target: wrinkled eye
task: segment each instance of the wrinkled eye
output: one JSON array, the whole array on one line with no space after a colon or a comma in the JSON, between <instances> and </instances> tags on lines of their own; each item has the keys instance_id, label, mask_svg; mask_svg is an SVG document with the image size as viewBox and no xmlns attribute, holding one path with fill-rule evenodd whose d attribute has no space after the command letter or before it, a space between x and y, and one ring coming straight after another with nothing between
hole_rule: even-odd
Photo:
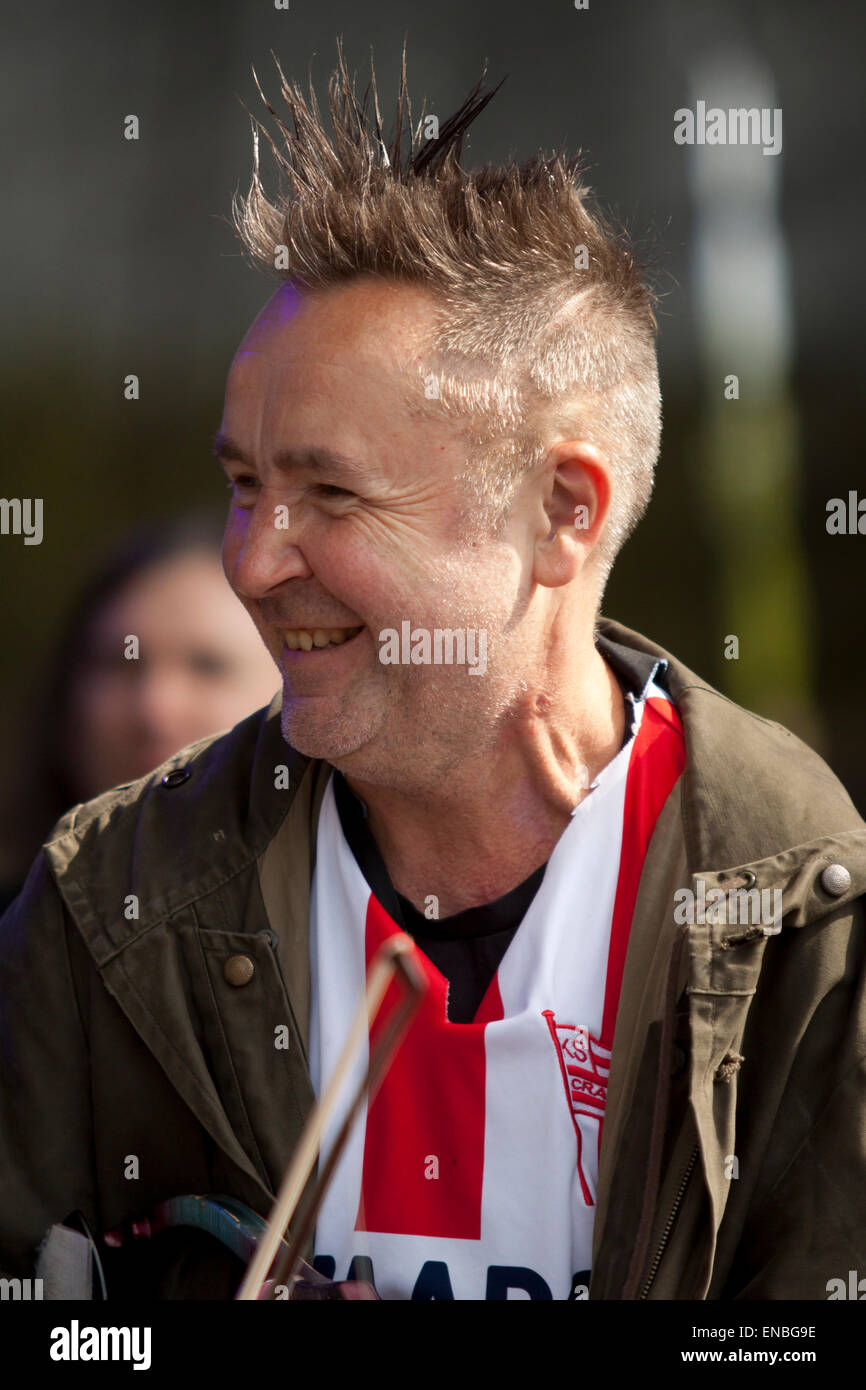
<instances>
[{"instance_id":1,"label":"wrinkled eye","mask_svg":"<svg viewBox=\"0 0 866 1390\"><path fill-rule=\"evenodd\" d=\"M326 496L351 496L352 494L347 490L335 485L325 484L317 485L317 491Z\"/></svg>"}]
</instances>

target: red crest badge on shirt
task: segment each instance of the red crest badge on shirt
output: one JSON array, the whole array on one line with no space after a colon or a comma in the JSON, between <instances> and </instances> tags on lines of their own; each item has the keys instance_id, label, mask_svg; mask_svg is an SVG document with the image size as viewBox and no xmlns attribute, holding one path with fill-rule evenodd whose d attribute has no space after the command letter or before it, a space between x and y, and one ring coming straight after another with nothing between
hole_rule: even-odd
<instances>
[{"instance_id":1,"label":"red crest badge on shirt","mask_svg":"<svg viewBox=\"0 0 866 1390\"><path fill-rule=\"evenodd\" d=\"M606 1102L611 1052L582 1025L557 1023L553 1010L544 1010L543 1014L555 1047L567 1099L571 1113L577 1141L577 1165L584 1199L588 1205L595 1205L582 1165L582 1151L583 1135L579 1120L581 1116L598 1122L598 1143L600 1148L601 1130Z\"/></svg>"}]
</instances>

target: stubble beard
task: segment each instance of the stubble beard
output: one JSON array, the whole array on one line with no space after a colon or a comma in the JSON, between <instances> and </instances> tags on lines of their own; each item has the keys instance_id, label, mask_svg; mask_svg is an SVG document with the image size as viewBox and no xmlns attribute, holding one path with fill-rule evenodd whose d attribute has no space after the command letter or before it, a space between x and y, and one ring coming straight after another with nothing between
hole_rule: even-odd
<instances>
[{"instance_id":1,"label":"stubble beard","mask_svg":"<svg viewBox=\"0 0 866 1390\"><path fill-rule=\"evenodd\" d=\"M340 702L340 706L329 715L325 711L304 707L309 702L292 695L288 683L284 678L281 717L281 729L284 740L299 753L310 758L335 763L339 759L347 758L374 739L381 719L377 719L369 701L365 701L362 695L356 694L349 700ZM324 703L321 696L316 703Z\"/></svg>"}]
</instances>

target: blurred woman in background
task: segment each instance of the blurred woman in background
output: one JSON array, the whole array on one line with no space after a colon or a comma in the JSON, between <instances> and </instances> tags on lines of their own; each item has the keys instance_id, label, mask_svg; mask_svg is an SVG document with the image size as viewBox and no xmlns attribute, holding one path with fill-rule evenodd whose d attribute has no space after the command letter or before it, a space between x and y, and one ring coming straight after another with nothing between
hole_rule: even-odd
<instances>
[{"instance_id":1,"label":"blurred woman in background","mask_svg":"<svg viewBox=\"0 0 866 1390\"><path fill-rule=\"evenodd\" d=\"M280 677L252 622L225 580L220 555L223 523L206 516L151 524L125 538L88 582L64 622L60 644L52 655L20 744L21 766L0 790L0 913L16 895L40 846L59 817L73 805L143 775L190 742L227 729L269 701L280 686Z\"/></svg>"}]
</instances>

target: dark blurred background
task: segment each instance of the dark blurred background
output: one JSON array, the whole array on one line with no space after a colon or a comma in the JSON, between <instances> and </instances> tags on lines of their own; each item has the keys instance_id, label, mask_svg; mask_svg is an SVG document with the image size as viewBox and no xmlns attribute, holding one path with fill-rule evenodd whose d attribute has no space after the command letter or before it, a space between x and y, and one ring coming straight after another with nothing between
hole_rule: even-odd
<instances>
[{"instance_id":1,"label":"dark blurred background","mask_svg":"<svg viewBox=\"0 0 866 1390\"><path fill-rule=\"evenodd\" d=\"M2 371L7 442L1 493L44 498L44 540L37 547L0 535L3 605L0 657L5 768L17 739L17 711L31 699L45 653L58 642L68 597L117 535L136 522L228 500L210 452L230 356L274 285L245 264L228 222L232 191L248 187L251 164L250 122L238 99L262 116L250 65L279 109L272 48L290 77L305 78L309 62L322 99L340 35L362 92L373 46L383 114L389 124L404 34L413 107L447 117L488 65L487 82L508 81L471 129L463 164L529 157L536 149L585 150L596 195L633 231L660 295L659 340L665 426L657 485L650 512L616 563L603 611L661 643L741 704L789 725L823 754L866 812L866 740L862 728L864 536L827 534L827 501L866 488L862 449L864 377L864 15L855 0L595 0L579 11L571 0L384 3L291 0L288 10L262 0L85 0L5 9L2 88L4 163ZM782 108L783 148L775 157L755 147L697 149L674 143L674 111L707 105ZM141 378L140 400L124 400L123 381L130 372ZM139 116L140 140L124 140L124 117ZM728 375L738 376L739 400L724 398ZM724 658L729 636L739 637L739 659Z\"/></svg>"}]
</instances>

